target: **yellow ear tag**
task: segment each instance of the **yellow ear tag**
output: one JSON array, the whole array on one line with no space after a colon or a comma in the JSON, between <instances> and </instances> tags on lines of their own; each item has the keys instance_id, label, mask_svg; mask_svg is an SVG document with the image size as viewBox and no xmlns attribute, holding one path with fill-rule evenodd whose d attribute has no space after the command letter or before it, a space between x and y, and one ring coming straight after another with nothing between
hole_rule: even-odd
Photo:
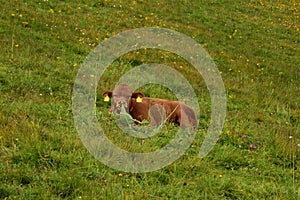
<instances>
[{"instance_id":1,"label":"yellow ear tag","mask_svg":"<svg viewBox=\"0 0 300 200\"><path fill-rule=\"evenodd\" d=\"M109 96L105 96L104 99L105 102L108 102L110 100Z\"/></svg>"},{"instance_id":2,"label":"yellow ear tag","mask_svg":"<svg viewBox=\"0 0 300 200\"><path fill-rule=\"evenodd\" d=\"M142 102L142 98L138 96L136 99L136 102L141 103Z\"/></svg>"}]
</instances>

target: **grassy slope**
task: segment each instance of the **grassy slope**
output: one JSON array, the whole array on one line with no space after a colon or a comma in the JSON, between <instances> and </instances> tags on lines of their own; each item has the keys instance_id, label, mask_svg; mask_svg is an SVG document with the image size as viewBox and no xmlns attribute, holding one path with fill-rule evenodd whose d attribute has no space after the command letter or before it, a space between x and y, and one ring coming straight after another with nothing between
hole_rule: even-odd
<instances>
[{"instance_id":1,"label":"grassy slope","mask_svg":"<svg viewBox=\"0 0 300 200\"><path fill-rule=\"evenodd\" d=\"M156 199L298 199L300 191L299 177L300 111L299 98L300 72L299 49L300 27L299 20L300 3L285 1L275 3L248 1L243 3L212 1L148 1L43 1L31 0L26 3L6 1L0 4L0 37L1 41L0 66L0 198L17 199L51 199L55 198L84 199L139 199L143 198ZM201 43L214 59L221 72L226 87L228 104L227 119L221 139L209 155L200 161L197 156L205 129L209 121L209 98L201 79L193 73L190 66L182 69L163 53L160 62L164 62L176 68L190 80L196 91L204 111L201 121L201 127L193 145L184 156L170 166L155 172L142 174L127 174L108 168L93 158L82 144L74 127L71 109L71 97L73 84L78 68L92 49L103 40L121 31L146 26L154 26L170 28L191 36ZM132 62L142 62L143 58L155 60L142 52L142 56L131 55L116 61L104 77L105 83L99 85L99 92L108 89L126 69L132 67ZM116 130L111 129L112 139L126 148L141 148ZM97 103L102 111L107 110L109 106L100 99ZM249 144L257 145L257 150L249 150ZM146 143L144 150L155 148ZM113 66L118 65L123 66L122 70ZM145 88L145 93L152 95L150 91ZM241 135L247 135L247 139L242 139ZM165 141L158 142L158 147Z\"/></svg>"}]
</instances>

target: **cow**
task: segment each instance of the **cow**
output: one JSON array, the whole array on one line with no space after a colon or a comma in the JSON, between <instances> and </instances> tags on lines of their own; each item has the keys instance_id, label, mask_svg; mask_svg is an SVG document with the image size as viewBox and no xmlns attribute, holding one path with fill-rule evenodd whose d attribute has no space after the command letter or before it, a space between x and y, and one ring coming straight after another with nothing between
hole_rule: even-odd
<instances>
[{"instance_id":1,"label":"cow","mask_svg":"<svg viewBox=\"0 0 300 200\"><path fill-rule=\"evenodd\" d=\"M150 121L150 125L160 125L165 120L169 122L177 124L184 128L191 128L196 131L198 125L197 118L194 110L189 106L179 101L172 101L164 99L157 98L153 98L145 97L143 93L139 92L133 92L128 85L122 83L116 86L113 91L107 91L103 93L104 101L109 101L110 98L112 98L112 113L120 114L123 106L128 114L129 113L132 117L134 119L141 122L141 121L146 120Z\"/></svg>"}]
</instances>

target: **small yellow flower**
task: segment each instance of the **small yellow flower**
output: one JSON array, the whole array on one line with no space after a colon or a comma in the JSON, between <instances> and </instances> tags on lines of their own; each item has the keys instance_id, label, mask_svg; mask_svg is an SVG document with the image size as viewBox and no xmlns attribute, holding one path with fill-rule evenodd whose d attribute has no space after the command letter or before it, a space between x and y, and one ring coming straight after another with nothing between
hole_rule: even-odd
<instances>
[{"instance_id":1,"label":"small yellow flower","mask_svg":"<svg viewBox=\"0 0 300 200\"><path fill-rule=\"evenodd\" d=\"M118 176L121 177L124 175L121 173L119 173Z\"/></svg>"},{"instance_id":2,"label":"small yellow flower","mask_svg":"<svg viewBox=\"0 0 300 200\"><path fill-rule=\"evenodd\" d=\"M15 47L18 48L19 46L19 44L15 44Z\"/></svg>"},{"instance_id":3,"label":"small yellow flower","mask_svg":"<svg viewBox=\"0 0 300 200\"><path fill-rule=\"evenodd\" d=\"M222 178L224 176L221 174L220 173L219 178Z\"/></svg>"},{"instance_id":4,"label":"small yellow flower","mask_svg":"<svg viewBox=\"0 0 300 200\"><path fill-rule=\"evenodd\" d=\"M76 67L77 65L77 63L75 63L74 62L73 67Z\"/></svg>"},{"instance_id":5,"label":"small yellow flower","mask_svg":"<svg viewBox=\"0 0 300 200\"><path fill-rule=\"evenodd\" d=\"M20 138L15 138L15 141L18 141L19 139Z\"/></svg>"},{"instance_id":6,"label":"small yellow flower","mask_svg":"<svg viewBox=\"0 0 300 200\"><path fill-rule=\"evenodd\" d=\"M54 11L55 10L51 9L50 8L49 13L54 13Z\"/></svg>"},{"instance_id":7,"label":"small yellow flower","mask_svg":"<svg viewBox=\"0 0 300 200\"><path fill-rule=\"evenodd\" d=\"M13 12L11 15L12 17L16 16Z\"/></svg>"}]
</instances>

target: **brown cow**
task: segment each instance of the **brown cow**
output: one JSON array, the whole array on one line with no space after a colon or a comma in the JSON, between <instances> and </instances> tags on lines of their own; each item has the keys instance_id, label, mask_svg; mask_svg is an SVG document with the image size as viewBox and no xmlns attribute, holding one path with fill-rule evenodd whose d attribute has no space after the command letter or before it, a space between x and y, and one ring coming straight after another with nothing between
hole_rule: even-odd
<instances>
[{"instance_id":1,"label":"brown cow","mask_svg":"<svg viewBox=\"0 0 300 200\"><path fill-rule=\"evenodd\" d=\"M120 114L123 105L127 113L131 115L133 119L140 121L146 120L150 120L150 125L159 125L166 119L170 122L178 124L185 128L191 128L195 130L197 129L197 120L196 115L193 109L189 106L181 102L177 101L171 101L163 99L156 98L152 98L144 97L144 94L140 92L133 92L128 85L124 84L118 84L112 92L108 91L104 92L103 95L105 98L105 102L112 98L113 103L112 111L115 113Z\"/></svg>"}]
</instances>

